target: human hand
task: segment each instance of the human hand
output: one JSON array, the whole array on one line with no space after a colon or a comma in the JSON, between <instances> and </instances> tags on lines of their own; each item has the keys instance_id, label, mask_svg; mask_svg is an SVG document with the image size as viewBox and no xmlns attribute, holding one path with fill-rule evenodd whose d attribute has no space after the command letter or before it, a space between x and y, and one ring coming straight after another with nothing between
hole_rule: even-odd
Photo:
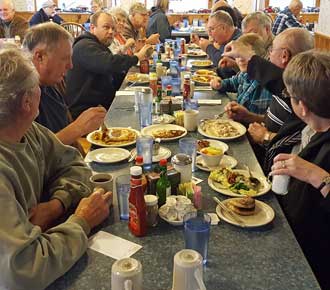
<instances>
[{"instance_id":1,"label":"human hand","mask_svg":"<svg viewBox=\"0 0 330 290\"><path fill-rule=\"evenodd\" d=\"M191 33L190 40L190 42L195 44L199 45L199 43L200 39L198 35L194 33Z\"/></svg>"},{"instance_id":2,"label":"human hand","mask_svg":"<svg viewBox=\"0 0 330 290\"><path fill-rule=\"evenodd\" d=\"M146 41L147 44L155 44L160 43L159 36L160 38L160 34L159 33L155 33L155 34L150 35L148 39Z\"/></svg>"},{"instance_id":3,"label":"human hand","mask_svg":"<svg viewBox=\"0 0 330 290\"><path fill-rule=\"evenodd\" d=\"M173 23L173 27L175 28L179 28L180 26L180 21L177 21Z\"/></svg>"},{"instance_id":4,"label":"human hand","mask_svg":"<svg viewBox=\"0 0 330 290\"><path fill-rule=\"evenodd\" d=\"M29 210L29 219L32 224L35 225L39 226L43 232L50 228L53 224L64 212L64 208L61 202L57 199L54 199L47 202L40 203L38 204L34 207Z\"/></svg>"},{"instance_id":5,"label":"human hand","mask_svg":"<svg viewBox=\"0 0 330 290\"><path fill-rule=\"evenodd\" d=\"M233 59L229 57L222 57L219 62L218 65L218 67L223 68L228 68L226 67L231 68L237 66L236 61Z\"/></svg>"},{"instance_id":6,"label":"human hand","mask_svg":"<svg viewBox=\"0 0 330 290\"><path fill-rule=\"evenodd\" d=\"M261 124L256 122L255 122L251 124L250 123L248 130L249 134L251 135L252 139L255 143L261 144L264 142L266 133L268 132L267 128Z\"/></svg>"},{"instance_id":7,"label":"human hand","mask_svg":"<svg viewBox=\"0 0 330 290\"><path fill-rule=\"evenodd\" d=\"M75 212L75 215L84 219L88 223L91 228L93 228L101 223L109 214L109 206L110 206L109 202L112 198L112 192L106 192L106 194L102 188L98 188L88 197L81 200Z\"/></svg>"},{"instance_id":8,"label":"human hand","mask_svg":"<svg viewBox=\"0 0 330 290\"><path fill-rule=\"evenodd\" d=\"M99 128L104 121L105 116L107 111L104 107L99 106L97 107L92 107L82 112L78 117L73 123L75 126L81 130L81 132L80 136L83 136Z\"/></svg>"},{"instance_id":9,"label":"human hand","mask_svg":"<svg viewBox=\"0 0 330 290\"><path fill-rule=\"evenodd\" d=\"M239 58L241 58L248 62L255 53L251 46L243 44L242 42L236 41L230 41L225 47L223 55L225 57L229 57L234 59Z\"/></svg>"},{"instance_id":10,"label":"human hand","mask_svg":"<svg viewBox=\"0 0 330 290\"><path fill-rule=\"evenodd\" d=\"M149 44L147 44L143 46L139 52L135 53L135 54L138 58L141 62L141 60L146 58L147 56L148 58L149 53L148 51L152 49L152 46Z\"/></svg>"},{"instance_id":11,"label":"human hand","mask_svg":"<svg viewBox=\"0 0 330 290\"><path fill-rule=\"evenodd\" d=\"M130 38L126 40L125 47L129 48L130 47L134 46L135 44L135 40L132 38Z\"/></svg>"},{"instance_id":12,"label":"human hand","mask_svg":"<svg viewBox=\"0 0 330 290\"><path fill-rule=\"evenodd\" d=\"M234 120L241 121L247 121L247 119L250 113L249 112L245 107L241 105L236 102L232 101L233 102L229 102L225 107L225 110L227 114L228 117Z\"/></svg>"},{"instance_id":13,"label":"human hand","mask_svg":"<svg viewBox=\"0 0 330 290\"><path fill-rule=\"evenodd\" d=\"M205 51L206 51L207 48L210 43L211 45L211 43L208 39L202 38L201 37L198 44L204 52Z\"/></svg>"},{"instance_id":14,"label":"human hand","mask_svg":"<svg viewBox=\"0 0 330 290\"><path fill-rule=\"evenodd\" d=\"M211 79L210 84L210 85L213 89L218 90L221 88L221 78L219 77L215 77Z\"/></svg>"},{"instance_id":15,"label":"human hand","mask_svg":"<svg viewBox=\"0 0 330 290\"><path fill-rule=\"evenodd\" d=\"M316 188L322 183L322 179L329 174L328 172L313 163L309 162L294 154L279 154L274 158L274 162L271 168L271 175L288 175L305 182L310 184Z\"/></svg>"}]
</instances>

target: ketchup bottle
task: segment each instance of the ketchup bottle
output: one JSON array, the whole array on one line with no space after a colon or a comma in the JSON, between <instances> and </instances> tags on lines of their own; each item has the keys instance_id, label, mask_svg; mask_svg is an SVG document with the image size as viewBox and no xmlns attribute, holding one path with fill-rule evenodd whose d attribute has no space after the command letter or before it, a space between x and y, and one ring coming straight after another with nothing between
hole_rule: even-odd
<instances>
[{"instance_id":1,"label":"ketchup bottle","mask_svg":"<svg viewBox=\"0 0 330 290\"><path fill-rule=\"evenodd\" d=\"M146 206L144 198L144 195L142 187L142 168L139 166L134 166L130 168L130 173L131 177L130 182L129 208L129 221L128 225L129 229L134 236L140 237L146 235L147 228L146 217Z\"/></svg>"}]
</instances>

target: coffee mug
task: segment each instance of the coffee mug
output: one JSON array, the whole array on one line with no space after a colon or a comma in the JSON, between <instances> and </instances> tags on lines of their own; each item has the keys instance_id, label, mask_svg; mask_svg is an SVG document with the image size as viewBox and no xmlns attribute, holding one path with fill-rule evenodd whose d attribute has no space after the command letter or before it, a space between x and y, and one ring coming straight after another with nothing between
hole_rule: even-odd
<instances>
[{"instance_id":1,"label":"coffee mug","mask_svg":"<svg viewBox=\"0 0 330 290\"><path fill-rule=\"evenodd\" d=\"M106 191L104 192L111 191L112 193L113 189L113 178L111 174L107 173L96 173L90 177L90 182L93 184L94 188L102 188Z\"/></svg>"},{"instance_id":2,"label":"coffee mug","mask_svg":"<svg viewBox=\"0 0 330 290\"><path fill-rule=\"evenodd\" d=\"M187 130L188 131L194 131L197 129L198 121L198 117L199 111L195 110L185 110L184 113L184 126Z\"/></svg>"},{"instance_id":3,"label":"coffee mug","mask_svg":"<svg viewBox=\"0 0 330 290\"><path fill-rule=\"evenodd\" d=\"M111 290L142 290L142 267L141 263L137 260L133 258L125 258L117 261L112 265L111 276Z\"/></svg>"},{"instance_id":4,"label":"coffee mug","mask_svg":"<svg viewBox=\"0 0 330 290\"><path fill-rule=\"evenodd\" d=\"M284 195L288 193L288 187L290 179L290 176L286 175L274 175L272 178L272 191L277 194L282 195Z\"/></svg>"},{"instance_id":5,"label":"coffee mug","mask_svg":"<svg viewBox=\"0 0 330 290\"><path fill-rule=\"evenodd\" d=\"M201 255L197 251L189 249L185 249L176 253L174 257L173 283L172 290L206 290L203 280L203 259Z\"/></svg>"}]
</instances>

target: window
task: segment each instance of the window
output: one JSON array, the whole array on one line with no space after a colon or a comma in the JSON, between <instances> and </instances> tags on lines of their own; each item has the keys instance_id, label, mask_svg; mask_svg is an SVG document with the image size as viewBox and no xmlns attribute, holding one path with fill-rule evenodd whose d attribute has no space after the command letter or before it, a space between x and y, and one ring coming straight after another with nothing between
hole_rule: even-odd
<instances>
[{"instance_id":1,"label":"window","mask_svg":"<svg viewBox=\"0 0 330 290\"><path fill-rule=\"evenodd\" d=\"M208 7L208 0L193 0L195 1L187 0L170 0L169 9L172 10L174 11L172 12L186 12L192 10L207 9Z\"/></svg>"},{"instance_id":2,"label":"window","mask_svg":"<svg viewBox=\"0 0 330 290\"><path fill-rule=\"evenodd\" d=\"M270 0L269 3L270 6L274 7L278 7L282 10L283 9L288 5L290 1L286 0ZM302 1L304 8L310 7L314 7L315 5L315 0L302 0Z\"/></svg>"}]
</instances>

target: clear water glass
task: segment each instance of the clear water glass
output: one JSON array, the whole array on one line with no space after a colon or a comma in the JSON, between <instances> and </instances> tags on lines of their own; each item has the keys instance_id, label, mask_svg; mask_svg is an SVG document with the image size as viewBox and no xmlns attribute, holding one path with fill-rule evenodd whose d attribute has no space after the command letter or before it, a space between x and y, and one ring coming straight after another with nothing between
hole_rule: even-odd
<instances>
[{"instance_id":1,"label":"clear water glass","mask_svg":"<svg viewBox=\"0 0 330 290\"><path fill-rule=\"evenodd\" d=\"M142 135L144 136L139 136L136 141L136 145L137 155L143 157L143 167L146 171L151 170L152 166L152 162L153 144L154 139L152 136L146 135Z\"/></svg>"},{"instance_id":2,"label":"clear water glass","mask_svg":"<svg viewBox=\"0 0 330 290\"><path fill-rule=\"evenodd\" d=\"M192 159L192 172L195 172L196 170L196 165L197 139L189 137L185 138L183 138L179 140L179 152L182 153L189 155Z\"/></svg>"},{"instance_id":3,"label":"clear water glass","mask_svg":"<svg viewBox=\"0 0 330 290\"><path fill-rule=\"evenodd\" d=\"M130 186L130 175L126 174L128 175L121 175L116 178L116 189L118 204L119 205L120 219L124 220L128 220L129 218L129 203L128 198L129 200Z\"/></svg>"}]
</instances>

